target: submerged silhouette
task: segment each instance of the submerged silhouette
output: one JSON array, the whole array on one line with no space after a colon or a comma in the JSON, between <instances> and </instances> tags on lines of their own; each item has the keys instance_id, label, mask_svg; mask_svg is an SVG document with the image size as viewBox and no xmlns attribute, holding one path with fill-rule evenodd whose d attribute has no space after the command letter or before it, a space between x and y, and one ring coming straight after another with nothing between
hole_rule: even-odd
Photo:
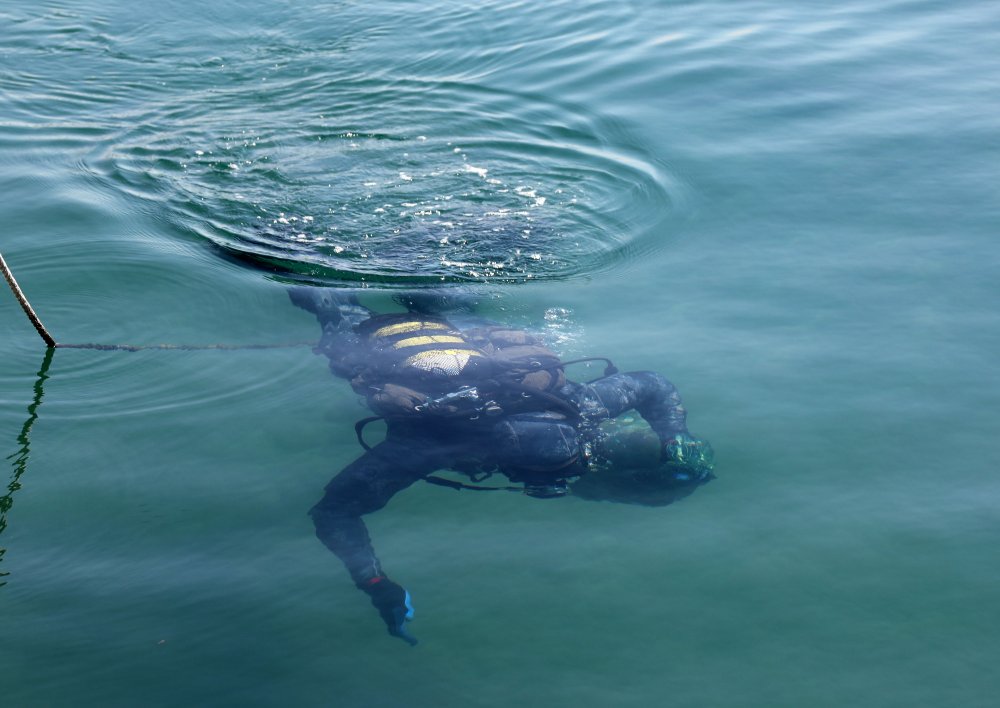
<instances>
[{"instance_id":1,"label":"submerged silhouette","mask_svg":"<svg viewBox=\"0 0 1000 708\"><path fill-rule=\"evenodd\" d=\"M293 303L315 314L324 332L315 352L327 356L332 373L348 380L377 416L359 421L356 433L366 452L335 476L311 512L318 538L343 562L356 586L368 595L392 635L413 644L417 643L404 624L414 616L410 596L404 587L385 576L361 517L384 507L393 495L421 480L460 489L515 490L536 498L554 498L571 494L588 499L660 505L685 497L714 476L711 446L687 432L685 410L675 386L659 374L647 371L619 373L609 361L603 377L584 384L567 379L564 362L534 335L476 317L469 300L436 291L409 293L396 299L408 311L381 315L362 306L355 297L326 289L300 287L289 290ZM432 475L447 468L479 482L497 472L518 486L483 487ZM388 426L385 440L370 448L363 437L365 423L383 418ZM631 421L616 426L612 421L634 409L649 426L641 429Z\"/></svg>"}]
</instances>

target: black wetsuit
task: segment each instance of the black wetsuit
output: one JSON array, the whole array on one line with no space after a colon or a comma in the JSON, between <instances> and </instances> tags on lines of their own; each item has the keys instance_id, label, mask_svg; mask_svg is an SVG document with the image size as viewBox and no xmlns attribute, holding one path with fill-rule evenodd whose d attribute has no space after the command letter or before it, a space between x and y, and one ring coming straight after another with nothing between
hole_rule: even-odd
<instances>
[{"instance_id":1,"label":"black wetsuit","mask_svg":"<svg viewBox=\"0 0 1000 708\"><path fill-rule=\"evenodd\" d=\"M686 413L676 388L661 375L646 371L614 374L587 384L567 381L552 393L561 405L539 405L535 410L466 419L389 419L386 438L342 470L326 487L324 497L310 510L318 538L344 563L356 585L363 588L384 575L361 517L384 507L393 495L438 470L451 469L463 472L494 468L515 482L544 489L585 473L589 443L598 423L634 409L648 422L663 443L679 434L686 433ZM366 356L363 340L357 335L359 324L369 313L361 308L344 307L340 321L326 323L319 351L329 357L332 372L348 378Z\"/></svg>"}]
</instances>

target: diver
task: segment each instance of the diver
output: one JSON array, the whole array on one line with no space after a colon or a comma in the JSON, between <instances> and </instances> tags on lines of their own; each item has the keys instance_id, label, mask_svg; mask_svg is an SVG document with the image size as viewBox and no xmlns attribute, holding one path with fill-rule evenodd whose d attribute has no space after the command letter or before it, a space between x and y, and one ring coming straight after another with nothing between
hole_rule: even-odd
<instances>
[{"instance_id":1,"label":"diver","mask_svg":"<svg viewBox=\"0 0 1000 708\"><path fill-rule=\"evenodd\" d=\"M358 422L356 432L365 452L330 481L321 500L310 511L318 538L342 561L356 586L369 596L392 636L417 644L404 624L413 617L412 601L406 589L387 577L376 555L362 517L384 507L395 494L421 480L458 489L513 489L535 498L561 497L571 493L582 498L662 505L682 498L713 477L712 446L687 432L685 411L676 388L660 374L646 371L618 373L609 360L603 377L584 384L567 379L561 359L532 334L472 316L468 301L440 291L408 293L395 298L407 312L376 315L353 296L311 286L290 289L292 303L316 315L323 332L315 352L327 356L332 374L347 380L376 415ZM439 470L457 471L477 483L499 472L517 487L482 487L432 475ZM607 424L632 409L646 422L645 432L608 433ZM378 418L386 420L386 438L372 447L365 442L364 425ZM636 464L635 453L641 447L652 450L652 464Z\"/></svg>"}]
</instances>

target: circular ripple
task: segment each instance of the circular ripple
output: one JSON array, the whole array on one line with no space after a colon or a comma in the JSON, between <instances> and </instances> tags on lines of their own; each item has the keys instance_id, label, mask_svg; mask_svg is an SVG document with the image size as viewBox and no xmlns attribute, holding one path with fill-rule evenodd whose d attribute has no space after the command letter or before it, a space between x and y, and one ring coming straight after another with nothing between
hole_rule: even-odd
<instances>
[{"instance_id":1,"label":"circular ripple","mask_svg":"<svg viewBox=\"0 0 1000 708\"><path fill-rule=\"evenodd\" d=\"M275 80L250 101L245 85L194 92L181 103L155 107L135 122L143 127L123 133L93 154L87 164L99 176L130 195L162 204L179 229L216 246L225 255L292 279L337 283L403 285L448 282L509 282L570 277L602 270L645 250L682 209L683 189L665 170L646 160L621 126L571 106L549 102L536 95L497 91L462 82L333 78L328 74L321 78ZM259 112L248 111L248 104L263 107Z\"/></svg>"},{"instance_id":2,"label":"circular ripple","mask_svg":"<svg viewBox=\"0 0 1000 708\"><path fill-rule=\"evenodd\" d=\"M568 278L621 266L658 246L684 212L685 189L621 124L551 95L572 94L572 76L583 82L595 57L620 55L631 33L611 31L638 20L636 10L622 3L596 2L581 9L562 1L535 8L528 23L522 7L491 0L485 9L452 2L416 14L393 2L375 8L336 5L247 16L240 4L226 0L205 11L220 21L207 24L197 13L183 20L184 42L178 42L179 25L161 22L156 10L142 20L80 15L54 7L43 12L7 12L13 56L23 60L0 84L13 113L0 138L23 143L25 134L40 137L49 158L80 150L89 175L141 212L157 214L169 239L183 233L229 257L293 279L332 283L406 285L447 281L498 282ZM548 87L533 92L500 90L519 74ZM45 111L39 116L37 96L44 96Z\"/></svg>"}]
</instances>

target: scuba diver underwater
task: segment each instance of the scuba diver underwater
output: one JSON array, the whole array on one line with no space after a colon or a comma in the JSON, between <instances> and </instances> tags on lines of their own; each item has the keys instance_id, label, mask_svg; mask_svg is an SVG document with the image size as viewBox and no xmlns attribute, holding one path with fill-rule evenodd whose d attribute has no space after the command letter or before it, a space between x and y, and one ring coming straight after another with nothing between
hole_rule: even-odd
<instances>
[{"instance_id":1,"label":"scuba diver underwater","mask_svg":"<svg viewBox=\"0 0 1000 708\"><path fill-rule=\"evenodd\" d=\"M327 356L332 374L348 380L374 414L356 424L357 437L365 452L331 479L322 498L310 511L318 539L342 561L356 587L369 596L390 634L414 646L417 642L405 625L414 615L409 593L385 574L361 517L384 507L394 495L420 480L456 489L512 490L541 500L566 496L660 506L683 498L713 478L713 448L687 431L686 412L676 388L662 375L648 371L621 373L609 361L602 377L582 384L566 378L565 367L583 360L564 362L535 335L475 316L467 300L437 291L409 292L395 298L407 311L380 315L361 305L354 295L317 287L293 287L288 293L294 304L316 315L323 333L314 353ZM385 420L385 439L371 446L365 441L364 426L375 420ZM467 475L473 485L433 475L442 469ZM480 486L494 472L505 476L512 486ZM625 414L633 410L646 422L641 427Z\"/></svg>"}]
</instances>

